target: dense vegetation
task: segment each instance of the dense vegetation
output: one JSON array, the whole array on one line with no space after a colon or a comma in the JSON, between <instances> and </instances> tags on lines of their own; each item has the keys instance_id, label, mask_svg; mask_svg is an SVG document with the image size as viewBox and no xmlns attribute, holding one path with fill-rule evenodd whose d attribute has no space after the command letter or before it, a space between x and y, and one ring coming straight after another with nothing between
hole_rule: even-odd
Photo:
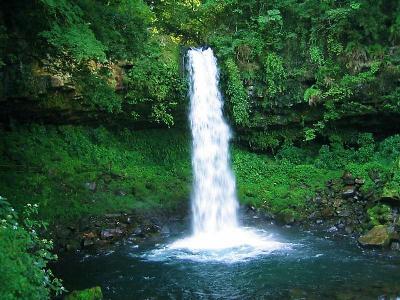
<instances>
[{"instance_id":1,"label":"dense vegetation","mask_svg":"<svg viewBox=\"0 0 400 300\"><path fill-rule=\"evenodd\" d=\"M186 209L191 180L190 155L190 136L186 130L187 88L184 54L188 47L210 45L217 55L221 74L221 86L226 102L226 116L234 127L235 136L232 157L241 202L276 215L289 215L298 220L305 220L317 205L315 198L326 194L327 182L338 183L345 172L362 181L361 191L368 201L365 208L369 219L356 230L361 231L375 225L393 222L393 209L400 202L400 124L400 1L366 0L275 0L271 1L199 0L144 1L140 0L36 0L32 1L1 1L0 7L0 186L0 205L0 263L6 272L0 273L0 282L14 283L0 289L1 299L44 299L61 290L60 283L45 272L47 262L52 259L50 243L45 242L49 231L43 230L41 219L53 226L76 220L84 216L134 210L143 211ZM19 269L12 269L12 260L20 257ZM34 263L35 269L26 268Z\"/></svg>"}]
</instances>

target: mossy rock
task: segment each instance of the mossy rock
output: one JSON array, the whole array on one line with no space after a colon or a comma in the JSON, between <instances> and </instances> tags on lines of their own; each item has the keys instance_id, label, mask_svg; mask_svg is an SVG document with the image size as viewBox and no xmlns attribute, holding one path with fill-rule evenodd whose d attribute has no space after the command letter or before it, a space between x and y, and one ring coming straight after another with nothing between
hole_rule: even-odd
<instances>
[{"instance_id":1,"label":"mossy rock","mask_svg":"<svg viewBox=\"0 0 400 300\"><path fill-rule=\"evenodd\" d=\"M387 200L392 200L399 201L400 203L400 187L398 186L391 185L389 184L384 187L381 198Z\"/></svg>"},{"instance_id":2,"label":"mossy rock","mask_svg":"<svg viewBox=\"0 0 400 300\"><path fill-rule=\"evenodd\" d=\"M359 243L363 246L382 247L388 247L392 238L393 234L387 225L377 225L364 235L361 236L358 240Z\"/></svg>"},{"instance_id":3,"label":"mossy rock","mask_svg":"<svg viewBox=\"0 0 400 300\"><path fill-rule=\"evenodd\" d=\"M291 224L295 222L296 218L296 213L291 209L284 209L277 214L277 218L279 222L286 224Z\"/></svg>"},{"instance_id":4,"label":"mossy rock","mask_svg":"<svg viewBox=\"0 0 400 300\"><path fill-rule=\"evenodd\" d=\"M95 287L79 291L74 291L70 294L65 297L64 300L102 300L103 298L103 296L101 288L98 286L96 287Z\"/></svg>"}]
</instances>

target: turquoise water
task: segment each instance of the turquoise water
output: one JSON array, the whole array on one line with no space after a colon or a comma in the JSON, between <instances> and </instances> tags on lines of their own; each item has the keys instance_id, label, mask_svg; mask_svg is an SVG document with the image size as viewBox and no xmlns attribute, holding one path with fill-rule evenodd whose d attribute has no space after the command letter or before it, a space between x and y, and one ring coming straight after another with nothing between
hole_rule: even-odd
<instances>
[{"instance_id":1,"label":"turquoise water","mask_svg":"<svg viewBox=\"0 0 400 300\"><path fill-rule=\"evenodd\" d=\"M266 224L255 224L261 229L265 230L275 240L289 246L242 260L205 261L197 258L209 255L205 253L189 253L161 251L165 246L186 234L185 225L176 224L171 227L173 233L149 239L144 243L139 244L132 238L106 249L90 253L86 252L64 256L55 268L55 273L63 278L65 285L69 290L86 288L99 285L102 289L106 299L390 299L400 295L400 255L395 253L361 249L351 237L324 232L305 231L294 228L283 228Z\"/></svg>"}]
</instances>

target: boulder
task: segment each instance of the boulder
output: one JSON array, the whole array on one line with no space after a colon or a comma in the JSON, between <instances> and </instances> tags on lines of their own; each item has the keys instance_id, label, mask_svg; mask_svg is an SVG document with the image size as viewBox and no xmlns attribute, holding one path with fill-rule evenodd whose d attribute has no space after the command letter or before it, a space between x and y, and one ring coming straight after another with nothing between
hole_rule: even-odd
<instances>
[{"instance_id":1,"label":"boulder","mask_svg":"<svg viewBox=\"0 0 400 300\"><path fill-rule=\"evenodd\" d=\"M356 195L356 190L355 186L348 186L343 190L342 194L343 198L350 198Z\"/></svg>"},{"instance_id":2,"label":"boulder","mask_svg":"<svg viewBox=\"0 0 400 300\"><path fill-rule=\"evenodd\" d=\"M392 236L391 230L385 225L377 225L364 235L361 236L358 240L359 243L363 246L377 246L384 247L389 246Z\"/></svg>"},{"instance_id":3,"label":"boulder","mask_svg":"<svg viewBox=\"0 0 400 300\"><path fill-rule=\"evenodd\" d=\"M66 300L102 300L103 296L101 288L99 286L95 287L79 291L74 291L72 292L63 299Z\"/></svg>"},{"instance_id":4,"label":"boulder","mask_svg":"<svg viewBox=\"0 0 400 300\"><path fill-rule=\"evenodd\" d=\"M125 232L121 229L119 228L116 228L112 229L105 229L101 231L100 238L104 240L118 238L116 237L121 237L124 233Z\"/></svg>"},{"instance_id":5,"label":"boulder","mask_svg":"<svg viewBox=\"0 0 400 300\"><path fill-rule=\"evenodd\" d=\"M400 243L398 242L393 242L391 245L391 250L396 251L400 251Z\"/></svg>"},{"instance_id":6,"label":"boulder","mask_svg":"<svg viewBox=\"0 0 400 300\"><path fill-rule=\"evenodd\" d=\"M346 185L353 185L355 184L355 180L353 176L350 172L345 172L342 176L343 183Z\"/></svg>"},{"instance_id":7,"label":"boulder","mask_svg":"<svg viewBox=\"0 0 400 300\"><path fill-rule=\"evenodd\" d=\"M82 248L89 248L95 245L95 243L93 239L84 238L82 241Z\"/></svg>"}]
</instances>

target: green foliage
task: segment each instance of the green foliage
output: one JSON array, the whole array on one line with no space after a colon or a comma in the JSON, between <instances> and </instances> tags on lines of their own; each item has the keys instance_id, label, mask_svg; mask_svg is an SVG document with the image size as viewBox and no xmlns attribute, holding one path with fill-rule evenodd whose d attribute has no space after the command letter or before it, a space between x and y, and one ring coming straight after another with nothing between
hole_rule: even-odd
<instances>
[{"instance_id":1,"label":"green foliage","mask_svg":"<svg viewBox=\"0 0 400 300\"><path fill-rule=\"evenodd\" d=\"M111 113L117 113L122 111L122 101L121 96L116 94L114 88L103 78L97 74L93 74L89 71L81 72L79 77L81 80L79 83L81 91L83 98L83 105L87 106L92 109L98 110L102 110Z\"/></svg>"},{"instance_id":2,"label":"green foliage","mask_svg":"<svg viewBox=\"0 0 400 300\"><path fill-rule=\"evenodd\" d=\"M309 87L311 88L306 89L304 93L304 101L308 102L309 104L313 104L317 103L320 98L321 94L321 91L318 89L314 87Z\"/></svg>"},{"instance_id":3,"label":"green foliage","mask_svg":"<svg viewBox=\"0 0 400 300\"><path fill-rule=\"evenodd\" d=\"M5 300L22 299L30 299L35 300L50 299L51 294L60 294L63 290L60 280L54 277L46 264L58 258L50 252L53 246L51 241L40 238L40 232L46 228L46 224L36 220L38 212L38 206L28 203L23 209L22 217L19 217L15 211L11 206L4 198L0 197L0 263L2 267L0 274L0 298Z\"/></svg>"},{"instance_id":4,"label":"green foliage","mask_svg":"<svg viewBox=\"0 0 400 300\"><path fill-rule=\"evenodd\" d=\"M356 157L357 161L361 162L361 163L369 161L374 155L375 153L375 143L373 135L370 133L362 133L364 134L359 134L358 140L357 140L359 147L359 148L356 153Z\"/></svg>"},{"instance_id":5,"label":"green foliage","mask_svg":"<svg viewBox=\"0 0 400 300\"><path fill-rule=\"evenodd\" d=\"M375 226L380 225L384 225L388 223L391 219L391 209L388 205L382 204L378 204L367 210L368 215L371 225Z\"/></svg>"},{"instance_id":6,"label":"green foliage","mask_svg":"<svg viewBox=\"0 0 400 300\"><path fill-rule=\"evenodd\" d=\"M304 140L307 141L311 141L315 139L316 137L316 129L312 128L305 128L304 131Z\"/></svg>"},{"instance_id":7,"label":"green foliage","mask_svg":"<svg viewBox=\"0 0 400 300\"><path fill-rule=\"evenodd\" d=\"M273 151L278 148L279 144L280 144L280 140L278 139L272 134L268 132L253 132L255 133L250 133L248 137L248 144L252 149L261 150L271 150Z\"/></svg>"},{"instance_id":8,"label":"green foliage","mask_svg":"<svg viewBox=\"0 0 400 300\"><path fill-rule=\"evenodd\" d=\"M70 294L65 297L65 300L102 300L103 298L103 296L102 291L100 287L96 287L88 289L81 291L74 291Z\"/></svg>"},{"instance_id":9,"label":"green foliage","mask_svg":"<svg viewBox=\"0 0 400 300\"><path fill-rule=\"evenodd\" d=\"M41 35L53 46L62 53L66 53L78 61L93 59L105 62L106 58L105 52L106 48L101 42L97 40L94 34L86 24L75 24L68 27L62 27L57 24L54 24L51 30L42 33Z\"/></svg>"},{"instance_id":10,"label":"green foliage","mask_svg":"<svg viewBox=\"0 0 400 300\"><path fill-rule=\"evenodd\" d=\"M276 158L280 160L286 160L294 164L300 164L306 162L309 157L310 159L310 153L307 152L306 149L297 147L295 146L291 143L285 143L279 150L277 153Z\"/></svg>"},{"instance_id":11,"label":"green foliage","mask_svg":"<svg viewBox=\"0 0 400 300\"><path fill-rule=\"evenodd\" d=\"M131 59L141 53L142 46L147 44L149 36L148 28L151 27L154 16L151 11L149 6L145 4L142 0L130 0L116 1L108 2L106 6L103 1L87 0L79 0L78 3L85 13L86 19L90 22L92 30L97 38L106 48L106 53L109 58L114 59Z\"/></svg>"},{"instance_id":12,"label":"green foliage","mask_svg":"<svg viewBox=\"0 0 400 300\"><path fill-rule=\"evenodd\" d=\"M271 212L276 213L289 209L296 211L296 217L301 219L305 216L306 210L307 200L313 196L316 190L323 188L327 179L339 176L339 172L321 168L317 168L311 164L303 163L297 164L285 159L276 161L264 155L253 154L243 151L236 150L233 154L233 166L237 177L239 197L241 201L264 209Z\"/></svg>"},{"instance_id":13,"label":"green foliage","mask_svg":"<svg viewBox=\"0 0 400 300\"><path fill-rule=\"evenodd\" d=\"M380 155L382 159L393 160L397 159L400 155L400 135L398 135L400 134L394 135L387 138L379 144L378 152Z\"/></svg>"},{"instance_id":14,"label":"green foliage","mask_svg":"<svg viewBox=\"0 0 400 300\"><path fill-rule=\"evenodd\" d=\"M230 101L232 108L232 114L234 122L239 125L246 125L249 119L249 105L247 92L240 77L239 69L235 63L232 59L228 59L225 64L228 80L227 88L226 93L230 97Z\"/></svg>"},{"instance_id":15,"label":"green foliage","mask_svg":"<svg viewBox=\"0 0 400 300\"><path fill-rule=\"evenodd\" d=\"M1 164L10 167L0 169L0 190L17 208L21 208L28 202L41 204L41 217L52 223L79 219L83 215L94 215L138 209L145 210L162 208L171 209L187 201L189 193L190 163L188 137L184 132L172 130L153 130L135 131L127 129L119 129L116 133L103 127L93 128L74 126L59 126L61 127L32 125L18 128L10 132L2 132L0 142ZM97 187L95 192L90 191L85 185L94 181ZM123 197L119 191L123 191Z\"/></svg>"},{"instance_id":16,"label":"green foliage","mask_svg":"<svg viewBox=\"0 0 400 300\"><path fill-rule=\"evenodd\" d=\"M265 60L264 64L265 70L265 75L264 79L267 85L267 89L268 97L272 98L284 91L284 86L283 82L286 78L286 74L282 58L275 53L272 52L267 54Z\"/></svg>"},{"instance_id":17,"label":"green foliage","mask_svg":"<svg viewBox=\"0 0 400 300\"><path fill-rule=\"evenodd\" d=\"M179 74L179 50L175 41L164 38L164 45L159 45L157 40L150 44L144 55L140 56L134 63L134 67L129 73L128 77L129 91L126 96L127 102L131 105L135 105L148 102L152 104L152 110L150 116L153 120L159 123L164 123L168 126L172 126L174 123L171 112L180 99L184 99L184 94L186 90L186 83Z\"/></svg>"},{"instance_id":18,"label":"green foliage","mask_svg":"<svg viewBox=\"0 0 400 300\"><path fill-rule=\"evenodd\" d=\"M311 46L310 49L310 56L311 62L312 62L318 65L322 66L324 63L324 59L323 54L320 48L316 46Z\"/></svg>"}]
</instances>

